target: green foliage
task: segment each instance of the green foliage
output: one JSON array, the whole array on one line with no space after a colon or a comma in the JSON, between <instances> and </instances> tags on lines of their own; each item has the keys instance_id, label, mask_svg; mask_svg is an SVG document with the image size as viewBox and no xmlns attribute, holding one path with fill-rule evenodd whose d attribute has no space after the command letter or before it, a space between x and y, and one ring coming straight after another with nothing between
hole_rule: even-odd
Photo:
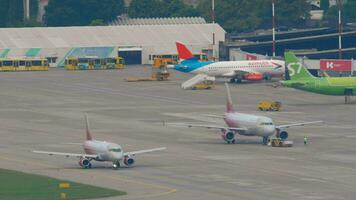
<instances>
[{"instance_id":1,"label":"green foliage","mask_svg":"<svg viewBox=\"0 0 356 200\"><path fill-rule=\"evenodd\" d=\"M124 1L122 0L65 0L51 0L46 8L45 21L48 26L78 26L89 25L92 21L97 19L102 20L105 22L108 22L116 18L117 16L122 14L124 10Z\"/></svg>"},{"instance_id":2,"label":"green foliage","mask_svg":"<svg viewBox=\"0 0 356 200\"><path fill-rule=\"evenodd\" d=\"M272 16L272 11L271 0L248 0L250 1L242 0L216 0L215 3L216 17L216 21L224 27L229 32L233 32L250 31L257 28L262 28L271 27ZM303 24L303 21L309 18L309 5L306 0L275 0L276 25L284 25L293 26ZM197 8L203 17L209 21L211 21L211 0L201 0L199 3Z\"/></svg>"},{"instance_id":3,"label":"green foliage","mask_svg":"<svg viewBox=\"0 0 356 200\"><path fill-rule=\"evenodd\" d=\"M94 21L93 19L89 25L90 26L104 26L105 24L105 22L101 19L95 19Z\"/></svg>"},{"instance_id":4,"label":"green foliage","mask_svg":"<svg viewBox=\"0 0 356 200\"><path fill-rule=\"evenodd\" d=\"M24 18L23 11L24 9L23 4L23 0L9 0L7 14L6 12L7 18L7 26L14 26L14 25L22 22Z\"/></svg>"},{"instance_id":5,"label":"green foliage","mask_svg":"<svg viewBox=\"0 0 356 200\"><path fill-rule=\"evenodd\" d=\"M356 7L356 0L348 0L342 7L342 16L343 22L351 22L356 20L356 11L355 13ZM338 21L338 11L339 9L337 5L329 8L329 10L325 13L324 18L325 19L332 23L337 23Z\"/></svg>"},{"instance_id":6,"label":"green foliage","mask_svg":"<svg viewBox=\"0 0 356 200\"><path fill-rule=\"evenodd\" d=\"M1 12L0 19L0 27L6 27L6 26L8 23L8 16L9 2L11 1L7 0L0 0L0 14Z\"/></svg>"},{"instance_id":7,"label":"green foliage","mask_svg":"<svg viewBox=\"0 0 356 200\"><path fill-rule=\"evenodd\" d=\"M133 18L138 18L171 17L178 17L199 16L199 13L194 8L183 3L182 0L133 0L130 5L128 12L128 15Z\"/></svg>"},{"instance_id":8,"label":"green foliage","mask_svg":"<svg viewBox=\"0 0 356 200\"><path fill-rule=\"evenodd\" d=\"M39 7L38 0L30 0L30 18L32 19L36 19L38 14L38 11Z\"/></svg>"},{"instance_id":9,"label":"green foliage","mask_svg":"<svg viewBox=\"0 0 356 200\"><path fill-rule=\"evenodd\" d=\"M43 176L36 175L23 173L15 171L0 169L0 180L2 180L0 184L1 191L0 192L0 199L7 200L46 200L59 199L60 193L65 192L70 200L75 200L84 199L99 198L122 195L126 194L125 192L97 187L92 186L88 185L71 182L69 182L71 187L67 189L60 189L58 184L64 181L56 179Z\"/></svg>"},{"instance_id":10,"label":"green foliage","mask_svg":"<svg viewBox=\"0 0 356 200\"><path fill-rule=\"evenodd\" d=\"M13 25L13 27L39 27L43 26L43 24L39 22L34 19L28 19L30 20L25 20L21 22L19 22Z\"/></svg>"},{"instance_id":11,"label":"green foliage","mask_svg":"<svg viewBox=\"0 0 356 200\"><path fill-rule=\"evenodd\" d=\"M42 25L34 20L37 18L38 10L38 1L36 0L30 0L30 20L26 21L24 21L24 17L23 13L24 9L23 4L23 0L0 0L0 14L1 12L0 21L0 27L12 27L33 26L40 26Z\"/></svg>"},{"instance_id":12,"label":"green foliage","mask_svg":"<svg viewBox=\"0 0 356 200\"><path fill-rule=\"evenodd\" d=\"M321 0L320 3L320 8L325 11L327 11L329 9L330 5L329 0Z\"/></svg>"}]
</instances>

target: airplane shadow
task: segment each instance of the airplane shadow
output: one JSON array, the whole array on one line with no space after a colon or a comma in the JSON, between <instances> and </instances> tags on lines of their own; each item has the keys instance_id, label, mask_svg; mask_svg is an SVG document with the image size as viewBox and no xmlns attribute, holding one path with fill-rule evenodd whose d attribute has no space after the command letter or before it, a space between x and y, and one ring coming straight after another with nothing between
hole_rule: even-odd
<instances>
[{"instance_id":1,"label":"airplane shadow","mask_svg":"<svg viewBox=\"0 0 356 200\"><path fill-rule=\"evenodd\" d=\"M194 142L197 144L208 144L225 145L263 145L262 142L263 141L249 140L243 140L237 139L235 143L233 144L229 144L226 142L222 140L210 141L204 141Z\"/></svg>"}]
</instances>

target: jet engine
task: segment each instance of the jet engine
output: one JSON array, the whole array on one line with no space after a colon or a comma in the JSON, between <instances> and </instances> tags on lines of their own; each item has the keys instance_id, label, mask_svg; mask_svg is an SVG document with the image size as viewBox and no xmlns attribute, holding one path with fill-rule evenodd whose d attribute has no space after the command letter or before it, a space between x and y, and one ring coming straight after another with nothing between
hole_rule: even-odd
<instances>
[{"instance_id":1,"label":"jet engine","mask_svg":"<svg viewBox=\"0 0 356 200\"><path fill-rule=\"evenodd\" d=\"M129 167L133 165L135 161L132 157L129 156L125 156L124 160L124 164Z\"/></svg>"},{"instance_id":2,"label":"jet engine","mask_svg":"<svg viewBox=\"0 0 356 200\"><path fill-rule=\"evenodd\" d=\"M288 138L288 132L284 131L278 131L276 135L277 138L281 138L283 140L287 140Z\"/></svg>"},{"instance_id":3,"label":"jet engine","mask_svg":"<svg viewBox=\"0 0 356 200\"><path fill-rule=\"evenodd\" d=\"M84 168L91 168L92 165L91 164L89 159L82 157L81 156L79 163L80 166Z\"/></svg>"},{"instance_id":4,"label":"jet engine","mask_svg":"<svg viewBox=\"0 0 356 200\"><path fill-rule=\"evenodd\" d=\"M257 73L247 73L249 74L245 74L244 77L245 80L254 81L259 81L263 79L263 74Z\"/></svg>"},{"instance_id":5,"label":"jet engine","mask_svg":"<svg viewBox=\"0 0 356 200\"><path fill-rule=\"evenodd\" d=\"M235 133L231 131L223 131L222 138L228 143L234 143L235 141Z\"/></svg>"}]
</instances>

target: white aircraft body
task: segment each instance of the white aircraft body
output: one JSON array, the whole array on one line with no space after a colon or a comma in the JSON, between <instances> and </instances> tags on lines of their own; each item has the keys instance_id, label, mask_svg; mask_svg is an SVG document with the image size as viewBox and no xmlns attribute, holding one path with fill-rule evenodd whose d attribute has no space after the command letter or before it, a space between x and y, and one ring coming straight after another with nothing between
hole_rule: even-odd
<instances>
[{"instance_id":1,"label":"white aircraft body","mask_svg":"<svg viewBox=\"0 0 356 200\"><path fill-rule=\"evenodd\" d=\"M142 150L130 152L124 152L121 146L117 144L103 141L94 140L90 132L89 127L87 116L85 116L86 124L86 140L83 144L84 154L79 153L48 152L50 151L32 151L35 153L54 155L69 157L79 157L79 165L84 168L92 168L91 160L100 161L109 161L113 163L113 168L118 170L121 162L129 167L133 165L135 161L132 157L138 154L147 153L156 151L160 151L166 149L166 147L155 148L153 149Z\"/></svg>"},{"instance_id":2,"label":"white aircraft body","mask_svg":"<svg viewBox=\"0 0 356 200\"><path fill-rule=\"evenodd\" d=\"M275 134L277 138L280 138L285 141L288 137L288 133L284 129L294 126L301 126L309 124L321 123L323 121L317 121L297 123L282 125L275 125L272 119L268 117L256 115L235 112L233 106L231 98L230 90L227 83L225 83L227 91L227 110L223 117L224 120L227 126L220 126L201 124L189 124L185 123L173 124L178 126L195 127L201 127L211 129L216 129L221 130L223 140L225 140L228 144L237 142L235 137L236 133L246 136L258 136L263 138L263 144L268 145L269 137Z\"/></svg>"},{"instance_id":3,"label":"white aircraft body","mask_svg":"<svg viewBox=\"0 0 356 200\"><path fill-rule=\"evenodd\" d=\"M214 62L212 61L202 62L195 58L189 49L182 43L176 41L176 46L181 63L174 66L175 70L187 73L196 74L205 74L209 76L230 78L230 82L241 82L242 80L257 81L264 79L269 79L274 76L281 76L285 73L284 61L280 60L258 60L236 61L228 61Z\"/></svg>"}]
</instances>

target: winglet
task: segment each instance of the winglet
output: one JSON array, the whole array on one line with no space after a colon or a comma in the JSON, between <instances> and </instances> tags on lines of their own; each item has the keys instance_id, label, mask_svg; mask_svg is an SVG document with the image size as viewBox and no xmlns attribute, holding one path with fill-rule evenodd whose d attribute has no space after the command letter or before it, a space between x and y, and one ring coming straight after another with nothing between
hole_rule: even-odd
<instances>
[{"instance_id":1,"label":"winglet","mask_svg":"<svg viewBox=\"0 0 356 200\"><path fill-rule=\"evenodd\" d=\"M179 58L185 60L189 59L194 58L193 54L191 52L184 44L180 42L176 42L176 46L178 53Z\"/></svg>"},{"instance_id":2,"label":"winglet","mask_svg":"<svg viewBox=\"0 0 356 200\"><path fill-rule=\"evenodd\" d=\"M225 83L226 88L227 92L227 100L226 109L228 110L225 110L229 113L235 112L234 111L232 100L230 91L228 83Z\"/></svg>"},{"instance_id":3,"label":"winglet","mask_svg":"<svg viewBox=\"0 0 356 200\"><path fill-rule=\"evenodd\" d=\"M86 129L86 140L92 140L92 136L90 132L89 124L87 115L85 113L84 117L85 115Z\"/></svg>"}]
</instances>

